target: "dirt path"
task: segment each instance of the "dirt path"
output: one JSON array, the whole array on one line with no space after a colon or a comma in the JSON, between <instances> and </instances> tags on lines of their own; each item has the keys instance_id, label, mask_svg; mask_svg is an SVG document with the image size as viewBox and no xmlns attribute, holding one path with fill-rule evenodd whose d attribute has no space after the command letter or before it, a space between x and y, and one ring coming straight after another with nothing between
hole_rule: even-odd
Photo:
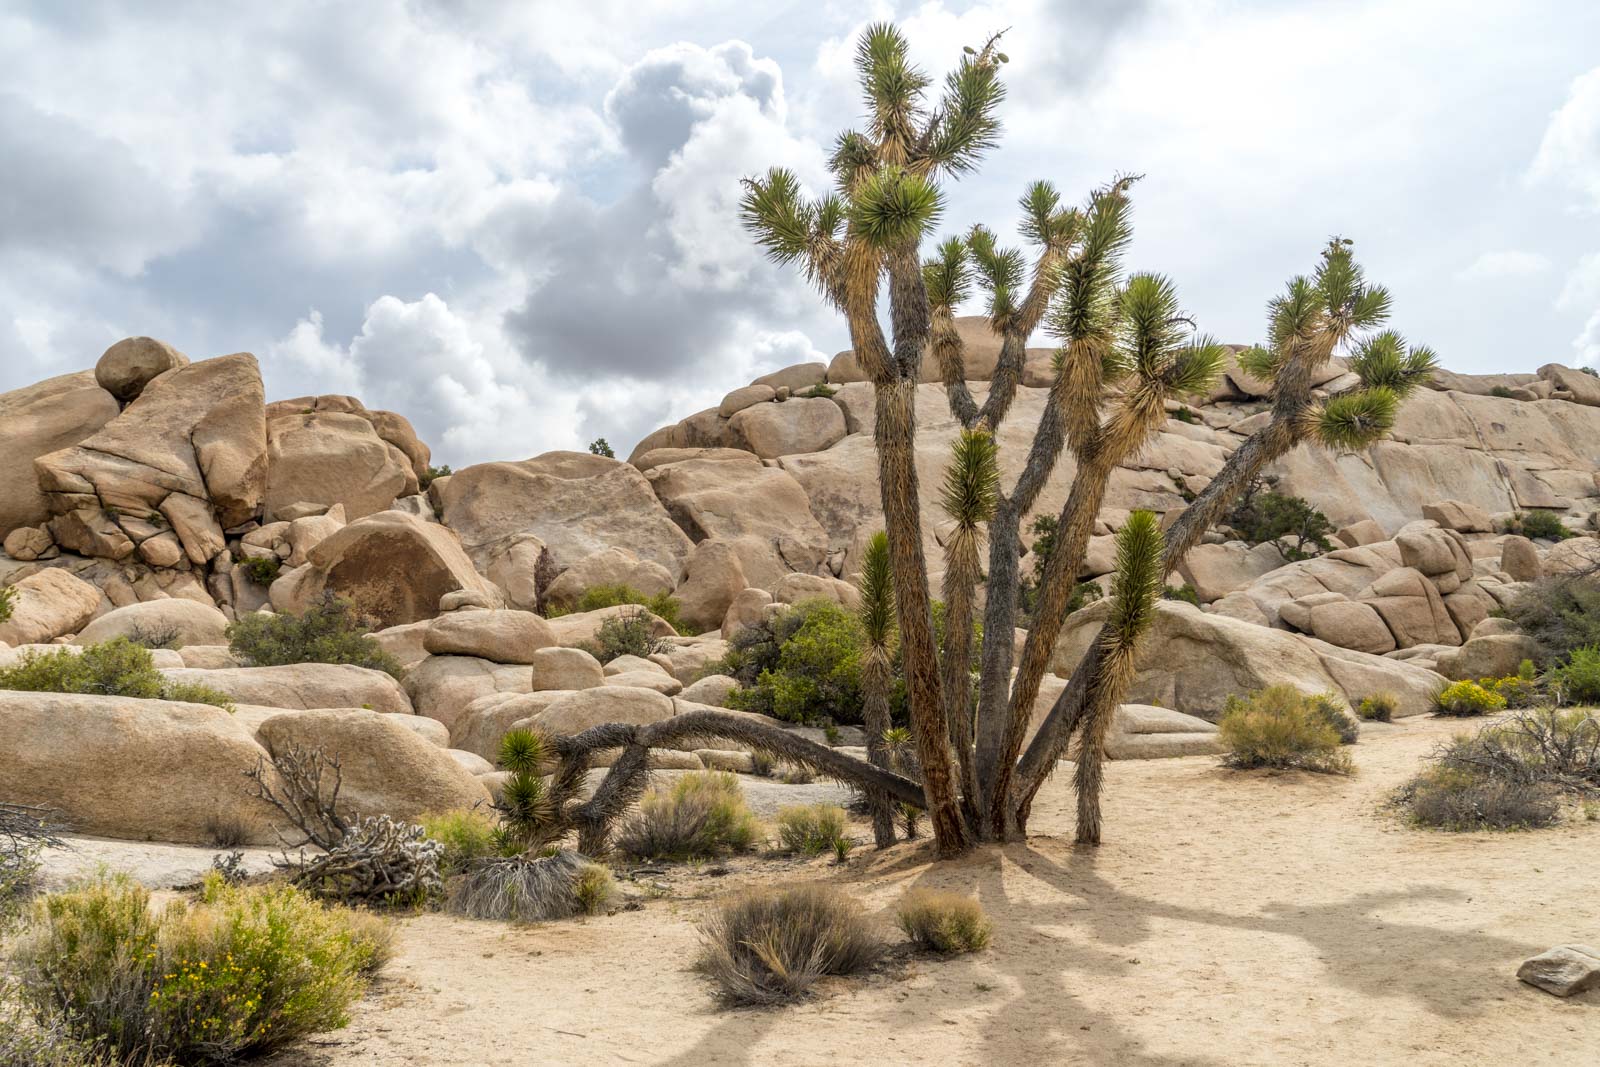
<instances>
[{"instance_id":1,"label":"dirt path","mask_svg":"<svg viewBox=\"0 0 1600 1067\"><path fill-rule=\"evenodd\" d=\"M1411 831L1379 809L1383 798L1456 723L1413 720L1366 731L1352 779L1231 773L1208 758L1110 764L1107 809L1108 844L1092 854L1070 847L1072 797L1061 775L1039 797L1030 844L983 852L959 863L931 866L916 846L856 856L844 870L823 859L807 865L744 864L724 878L690 870L672 878L672 897L602 918L523 929L430 915L404 921L391 977L357 1009L351 1026L273 1061L277 1064L498 1064L813 1065L817 1064L1090 1065L1589 1065L1600 1063L1600 991L1564 1002L1515 981L1519 961L1559 942L1600 943L1600 823L1578 821L1537 833L1449 835ZM694 923L710 896L763 877L770 881L816 879L840 883L877 913L887 935L893 901L913 884L976 891L997 926L993 947L981 955L950 961L921 960L863 981L837 983L812 1002L780 1011L717 1011L688 965L695 951Z\"/></svg>"}]
</instances>

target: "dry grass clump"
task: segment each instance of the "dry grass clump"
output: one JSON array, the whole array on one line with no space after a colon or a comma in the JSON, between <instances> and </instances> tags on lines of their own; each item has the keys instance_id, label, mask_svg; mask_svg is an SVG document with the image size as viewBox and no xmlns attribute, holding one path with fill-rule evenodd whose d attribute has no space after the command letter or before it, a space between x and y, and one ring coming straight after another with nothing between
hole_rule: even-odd
<instances>
[{"instance_id":1,"label":"dry grass clump","mask_svg":"<svg viewBox=\"0 0 1600 1067\"><path fill-rule=\"evenodd\" d=\"M736 775L729 772L695 772L680 777L667 789L653 789L640 800L639 811L622 824L616 836L616 848L624 854L637 859L694 860L750 850L760 836L758 823L745 802Z\"/></svg>"},{"instance_id":2,"label":"dry grass clump","mask_svg":"<svg viewBox=\"0 0 1600 1067\"><path fill-rule=\"evenodd\" d=\"M992 925L975 898L955 892L924 889L913 889L905 894L896 909L898 926L919 947L947 955L975 952L988 946L992 935Z\"/></svg>"},{"instance_id":3,"label":"dry grass clump","mask_svg":"<svg viewBox=\"0 0 1600 1067\"><path fill-rule=\"evenodd\" d=\"M783 852L814 856L831 851L837 854L847 853L854 843L848 836L848 816L842 807L824 803L786 806L776 813L776 833L778 849Z\"/></svg>"},{"instance_id":4,"label":"dry grass clump","mask_svg":"<svg viewBox=\"0 0 1600 1067\"><path fill-rule=\"evenodd\" d=\"M594 914L602 909L614 893L614 882L610 870L575 851L563 850L535 858L518 858L482 860L454 882L446 902L447 911L473 918L533 922L561 919L580 914Z\"/></svg>"},{"instance_id":5,"label":"dry grass clump","mask_svg":"<svg viewBox=\"0 0 1600 1067\"><path fill-rule=\"evenodd\" d=\"M853 974L874 965L884 950L858 904L834 888L820 885L805 885L789 888L749 891L721 904L701 926L702 950L695 968L714 982L714 994L725 1003L735 1005L772 1004L800 999L823 976Z\"/></svg>"},{"instance_id":6,"label":"dry grass clump","mask_svg":"<svg viewBox=\"0 0 1600 1067\"><path fill-rule=\"evenodd\" d=\"M1306 770L1322 773L1348 774L1354 770L1348 755L1341 750L1341 736L1316 701L1288 685L1274 685L1244 698L1230 696L1219 724L1219 736L1226 749L1224 764L1241 769L1265 768Z\"/></svg>"},{"instance_id":7,"label":"dry grass clump","mask_svg":"<svg viewBox=\"0 0 1600 1067\"><path fill-rule=\"evenodd\" d=\"M1457 737L1435 753L1434 764L1398 791L1396 801L1418 825L1454 831L1539 828L1559 822L1562 796L1587 797L1600 792L1600 720L1592 711L1540 709L1520 712L1499 723L1486 726L1475 735Z\"/></svg>"},{"instance_id":8,"label":"dry grass clump","mask_svg":"<svg viewBox=\"0 0 1600 1067\"><path fill-rule=\"evenodd\" d=\"M1363 720L1385 722L1391 722L1399 708L1398 698L1393 693L1381 692L1370 695L1362 700L1356 710L1359 717Z\"/></svg>"}]
</instances>

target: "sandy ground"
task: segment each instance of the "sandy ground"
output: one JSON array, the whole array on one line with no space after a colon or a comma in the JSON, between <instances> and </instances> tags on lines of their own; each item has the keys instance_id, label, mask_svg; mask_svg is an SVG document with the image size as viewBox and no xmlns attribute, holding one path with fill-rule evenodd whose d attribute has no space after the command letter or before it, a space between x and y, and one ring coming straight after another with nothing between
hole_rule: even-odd
<instances>
[{"instance_id":1,"label":"sandy ground","mask_svg":"<svg viewBox=\"0 0 1600 1067\"><path fill-rule=\"evenodd\" d=\"M647 898L641 907L585 920L522 928L429 915L403 920L389 976L357 1008L351 1025L274 1058L274 1066L377 1064L967 1064L1220 1065L1600 1064L1600 990L1564 1002L1515 981L1519 961L1560 942L1600 943L1600 823L1580 819L1535 833L1450 835L1410 830L1382 808L1384 798L1457 723L1417 719L1366 729L1353 778L1228 772L1209 757L1110 764L1107 803L1108 844L1093 852L1070 845L1072 795L1061 775L1040 797L1029 844L984 850L956 863L932 864L914 843L881 854L859 849L848 864L755 861L647 875L629 891ZM696 948L695 922L716 895L757 880L835 882L863 901L892 939L892 904L907 887L927 886L975 891L996 924L994 946L980 955L947 961L914 957L864 979L835 981L809 1003L781 1010L719 1010L689 965Z\"/></svg>"}]
</instances>

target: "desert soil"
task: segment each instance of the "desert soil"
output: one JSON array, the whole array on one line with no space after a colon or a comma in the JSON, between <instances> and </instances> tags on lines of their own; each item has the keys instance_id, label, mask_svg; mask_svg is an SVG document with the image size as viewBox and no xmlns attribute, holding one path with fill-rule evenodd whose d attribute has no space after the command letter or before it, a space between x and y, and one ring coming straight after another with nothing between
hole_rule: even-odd
<instances>
[{"instance_id":1,"label":"desert soil","mask_svg":"<svg viewBox=\"0 0 1600 1067\"><path fill-rule=\"evenodd\" d=\"M655 1065L978 1064L1206 1065L1545 1064L1567 1067L1600 1063L1600 990L1564 1002L1516 981L1520 961L1560 942L1600 943L1600 824L1577 815L1558 828L1528 833L1450 835L1409 829L1383 807L1386 797L1459 722L1416 719L1365 729L1354 778L1229 772L1208 757L1110 764L1107 803L1108 843L1094 852L1073 848L1070 783L1060 774L1039 798L1030 842L931 865L923 842L880 853L860 848L847 864L761 860L644 874L626 888L643 906L584 921L522 927L428 915L401 920L395 963L346 1028L276 1057L273 1064L651 1064ZM909 956L864 979L836 980L806 1004L779 1010L719 1010L692 969L697 920L715 897L743 884L809 880L836 884L862 901L893 940L893 902L913 885L974 891L996 924L993 946L979 955L948 960Z\"/></svg>"}]
</instances>

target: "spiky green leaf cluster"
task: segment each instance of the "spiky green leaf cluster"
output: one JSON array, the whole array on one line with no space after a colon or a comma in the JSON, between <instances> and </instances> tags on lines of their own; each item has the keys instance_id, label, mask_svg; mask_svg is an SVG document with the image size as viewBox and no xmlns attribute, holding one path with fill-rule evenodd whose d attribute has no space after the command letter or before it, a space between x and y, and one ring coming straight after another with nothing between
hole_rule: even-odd
<instances>
[{"instance_id":1,"label":"spiky green leaf cluster","mask_svg":"<svg viewBox=\"0 0 1600 1067\"><path fill-rule=\"evenodd\" d=\"M545 738L533 730L522 728L507 731L501 738L499 753L499 762L504 769L514 774L532 774L537 772L541 764L548 756L549 748Z\"/></svg>"},{"instance_id":2,"label":"spiky green leaf cluster","mask_svg":"<svg viewBox=\"0 0 1600 1067\"><path fill-rule=\"evenodd\" d=\"M1084 217L1078 251L1062 266L1059 287L1047 322L1051 331L1068 343L1108 339L1117 322L1119 310L1117 285L1122 257L1131 239L1131 221L1127 190L1134 179L1122 179L1093 194Z\"/></svg>"},{"instance_id":3,"label":"spiky green leaf cluster","mask_svg":"<svg viewBox=\"0 0 1600 1067\"><path fill-rule=\"evenodd\" d=\"M1023 237L1036 245L1062 247L1071 244L1076 237L1083 222L1083 214L1076 209L1061 207L1059 194L1051 182L1045 181L1032 182L1018 202L1024 215L1019 230Z\"/></svg>"},{"instance_id":4,"label":"spiky green leaf cluster","mask_svg":"<svg viewBox=\"0 0 1600 1067\"><path fill-rule=\"evenodd\" d=\"M910 145L915 135L921 99L930 81L927 75L912 64L909 58L909 43L899 28L890 23L875 23L867 27L857 45L855 62L869 119L871 136L880 144Z\"/></svg>"},{"instance_id":5,"label":"spiky green leaf cluster","mask_svg":"<svg viewBox=\"0 0 1600 1067\"><path fill-rule=\"evenodd\" d=\"M1318 359L1326 359L1345 338L1379 327L1389 316L1390 298L1386 288L1369 284L1354 259L1348 239L1334 238L1325 248L1318 266L1311 277L1297 276L1289 281L1283 293L1268 303L1268 340L1266 345L1249 349L1239 355L1239 365L1252 376L1273 383L1284 364L1299 351L1310 350Z\"/></svg>"},{"instance_id":6,"label":"spiky green leaf cluster","mask_svg":"<svg viewBox=\"0 0 1600 1067\"><path fill-rule=\"evenodd\" d=\"M1133 511L1117 535L1116 548L1116 571L1112 582L1111 609L1102 640L1107 644L1128 648L1147 630L1153 619L1155 602L1162 592L1164 575L1162 568L1165 545L1159 522L1151 511Z\"/></svg>"},{"instance_id":7,"label":"spiky green leaf cluster","mask_svg":"<svg viewBox=\"0 0 1600 1067\"><path fill-rule=\"evenodd\" d=\"M1176 290L1171 280L1161 275L1142 273L1131 276L1120 292L1117 319L1117 344L1105 354L1104 371L1107 382L1132 377L1136 389L1145 390L1151 403L1202 392L1214 385L1224 363L1228 349L1207 336L1191 336L1192 324L1180 309Z\"/></svg>"},{"instance_id":8,"label":"spiky green leaf cluster","mask_svg":"<svg viewBox=\"0 0 1600 1067\"><path fill-rule=\"evenodd\" d=\"M1382 332L1361 343L1349 361L1349 369L1359 377L1364 388L1386 388L1402 399L1430 379L1438 367L1437 355L1430 349L1422 346L1407 347L1403 338L1393 330Z\"/></svg>"},{"instance_id":9,"label":"spiky green leaf cluster","mask_svg":"<svg viewBox=\"0 0 1600 1067\"><path fill-rule=\"evenodd\" d=\"M1022 296L1025 278L1025 264L1022 252L1014 248L1000 248L992 231L978 224L972 228L967 239L972 261L989 296L987 313L992 319L1001 320L1015 313Z\"/></svg>"},{"instance_id":10,"label":"spiky green leaf cluster","mask_svg":"<svg viewBox=\"0 0 1600 1067\"><path fill-rule=\"evenodd\" d=\"M1389 387L1377 386L1333 397L1308 412L1312 436L1326 447L1341 450L1358 450L1366 447L1389 431L1393 426L1400 399Z\"/></svg>"},{"instance_id":11,"label":"spiky green leaf cluster","mask_svg":"<svg viewBox=\"0 0 1600 1067\"><path fill-rule=\"evenodd\" d=\"M966 243L959 237L945 239L938 247L936 256L924 262L923 272L930 308L952 310L959 305L970 295L972 284Z\"/></svg>"},{"instance_id":12,"label":"spiky green leaf cluster","mask_svg":"<svg viewBox=\"0 0 1600 1067\"><path fill-rule=\"evenodd\" d=\"M869 648L886 649L893 638L896 623L893 586L887 535L881 530L874 533L867 542L857 583L861 596L859 615Z\"/></svg>"},{"instance_id":13,"label":"spiky green leaf cluster","mask_svg":"<svg viewBox=\"0 0 1600 1067\"><path fill-rule=\"evenodd\" d=\"M898 167L886 166L860 179L847 208L851 234L865 240L871 246L885 251L917 240L938 220L943 208L942 197L936 185L927 179Z\"/></svg>"},{"instance_id":14,"label":"spiky green leaf cluster","mask_svg":"<svg viewBox=\"0 0 1600 1067\"><path fill-rule=\"evenodd\" d=\"M953 443L951 460L946 470L941 502L948 516L960 527L972 529L992 518L999 494L998 450L993 436L985 430L963 430Z\"/></svg>"},{"instance_id":15,"label":"spiky green leaf cluster","mask_svg":"<svg viewBox=\"0 0 1600 1067\"><path fill-rule=\"evenodd\" d=\"M984 49L967 51L956 68L947 75L941 104L928 124L919 152L933 166L954 174L970 170L982 155L997 144L1001 125L996 113L1005 96L1005 87L999 76L999 65L1005 62L1004 54L994 51L992 39Z\"/></svg>"}]
</instances>

